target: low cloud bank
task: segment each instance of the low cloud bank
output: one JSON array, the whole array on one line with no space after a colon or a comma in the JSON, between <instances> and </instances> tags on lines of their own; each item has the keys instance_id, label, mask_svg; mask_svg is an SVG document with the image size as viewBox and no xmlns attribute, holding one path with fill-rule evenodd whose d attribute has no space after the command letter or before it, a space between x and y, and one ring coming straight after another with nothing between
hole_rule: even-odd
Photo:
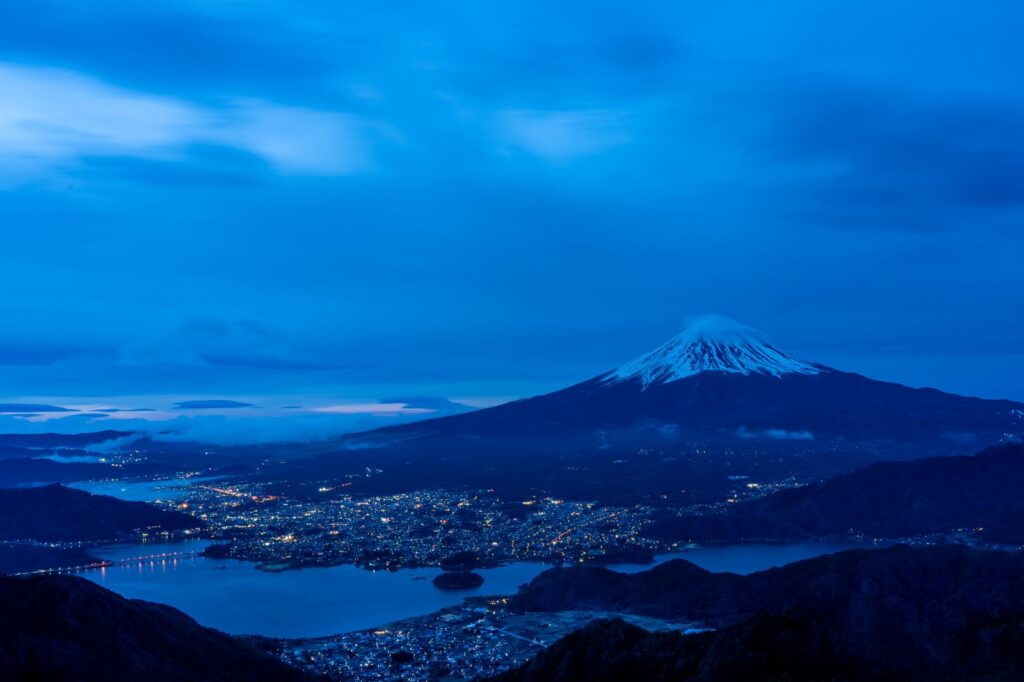
<instances>
[{"instance_id":1,"label":"low cloud bank","mask_svg":"<svg viewBox=\"0 0 1024 682\"><path fill-rule=\"evenodd\" d=\"M196 400L175 403L174 410L199 410L194 414L174 414L165 412L157 417L132 417L123 412L112 414L108 412L79 412L44 420L27 419L13 414L0 414L0 433L80 433L107 430L131 432L128 436L112 439L89 447L90 452L109 454L130 447L136 440L145 437L164 442L195 442L216 445L247 445L267 443L319 441L357 432L463 412L472 409L442 397L404 398L401 402L362 403L345 405L346 409L333 409L341 406L314 408L289 407L285 413L277 413L248 404L227 400ZM227 413L201 413L202 409L214 411L227 408Z\"/></svg>"},{"instance_id":2,"label":"low cloud bank","mask_svg":"<svg viewBox=\"0 0 1024 682\"><path fill-rule=\"evenodd\" d=\"M183 401L174 403L173 409L180 410L213 409L224 409L247 408L257 407L255 405L232 400L214 399L210 400L195 400Z\"/></svg>"},{"instance_id":3,"label":"low cloud bank","mask_svg":"<svg viewBox=\"0 0 1024 682\"><path fill-rule=\"evenodd\" d=\"M765 438L775 440L787 440L810 441L814 440L815 436L812 432L804 430L790 430L773 428L758 430L749 430L745 427L740 427L737 431L737 435L742 438L749 439L754 439Z\"/></svg>"},{"instance_id":4,"label":"low cloud bank","mask_svg":"<svg viewBox=\"0 0 1024 682\"><path fill-rule=\"evenodd\" d=\"M74 412L77 410L60 406L45 404L19 403L0 403L0 413L13 414L42 413L55 413Z\"/></svg>"}]
</instances>

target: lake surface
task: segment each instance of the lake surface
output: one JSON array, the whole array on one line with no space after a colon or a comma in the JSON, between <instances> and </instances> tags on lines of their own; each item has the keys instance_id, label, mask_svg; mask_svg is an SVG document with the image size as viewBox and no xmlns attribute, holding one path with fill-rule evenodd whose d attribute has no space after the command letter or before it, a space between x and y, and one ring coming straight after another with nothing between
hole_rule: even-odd
<instances>
[{"instance_id":1,"label":"lake surface","mask_svg":"<svg viewBox=\"0 0 1024 682\"><path fill-rule=\"evenodd\" d=\"M126 597L143 599L173 605L205 625L234 634L257 634L280 637L314 637L369 628L397 620L423 615L459 603L468 596L511 594L549 566L537 563L517 563L478 571L486 580L482 586L473 590L447 591L436 588L430 581L441 571L431 568L371 572L354 566L321 567L272 573L256 570L255 564L229 559L211 559L196 557L141 562L84 572L83 576ZM848 544L824 543L802 543L783 545L755 544L699 547L682 553L658 556L657 563L681 557L710 570L747 573L853 547ZM201 550L209 541L193 540L172 544L120 545L93 551L98 556L111 559L157 553ZM615 570L630 572L648 569L651 565L614 566Z\"/></svg>"},{"instance_id":2,"label":"lake surface","mask_svg":"<svg viewBox=\"0 0 1024 682\"><path fill-rule=\"evenodd\" d=\"M124 480L98 481L86 481L71 483L67 486L95 494L106 495L129 501L153 502L160 500L174 500L179 499L189 494L188 485L217 480L221 477L210 477L180 478L157 480L128 481Z\"/></svg>"}]
</instances>

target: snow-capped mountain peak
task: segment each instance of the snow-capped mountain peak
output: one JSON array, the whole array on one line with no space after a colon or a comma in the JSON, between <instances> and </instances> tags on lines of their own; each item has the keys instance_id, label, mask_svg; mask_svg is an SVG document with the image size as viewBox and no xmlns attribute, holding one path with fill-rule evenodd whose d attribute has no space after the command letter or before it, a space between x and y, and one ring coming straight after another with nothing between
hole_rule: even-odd
<instances>
[{"instance_id":1,"label":"snow-capped mountain peak","mask_svg":"<svg viewBox=\"0 0 1024 682\"><path fill-rule=\"evenodd\" d=\"M792 357L768 343L758 331L727 318L715 314L694 319L685 331L653 351L623 365L604 376L605 381L616 382L639 378L645 388L651 384L671 382L705 372L720 372L740 374L763 374L777 376L790 373L817 374L823 371L821 367Z\"/></svg>"}]
</instances>

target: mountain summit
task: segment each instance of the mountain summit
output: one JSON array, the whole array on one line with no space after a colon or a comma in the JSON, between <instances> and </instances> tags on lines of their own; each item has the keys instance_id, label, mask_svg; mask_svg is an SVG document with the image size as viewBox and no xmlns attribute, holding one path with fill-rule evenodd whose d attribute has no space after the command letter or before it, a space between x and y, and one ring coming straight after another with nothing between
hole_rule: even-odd
<instances>
[{"instance_id":1,"label":"mountain summit","mask_svg":"<svg viewBox=\"0 0 1024 682\"><path fill-rule=\"evenodd\" d=\"M1024 430L1024 403L959 396L930 388L915 388L877 380L796 358L769 343L761 332L722 316L697 317L683 333L652 351L613 370L557 391L458 416L427 420L349 437L363 446L400 443L403 450L436 447L452 453L469 448L490 456L511 452L519 456L593 449L619 453L656 448L674 455L688 451L841 452L867 458L968 454Z\"/></svg>"},{"instance_id":2,"label":"mountain summit","mask_svg":"<svg viewBox=\"0 0 1024 682\"><path fill-rule=\"evenodd\" d=\"M669 383L704 372L711 371L748 375L754 373L776 376L791 373L816 374L822 371L821 367L792 357L768 343L757 330L722 316L709 315L694 319L685 331L651 352L621 366L603 377L610 382L639 379L645 388L652 383Z\"/></svg>"},{"instance_id":3,"label":"mountain summit","mask_svg":"<svg viewBox=\"0 0 1024 682\"><path fill-rule=\"evenodd\" d=\"M579 499L675 499L684 503L718 497L746 479L827 478L877 460L971 453L1024 431L1024 404L1002 400L987 400L885 382L798 359L775 347L753 329L721 317L698 318L686 331L649 353L608 372L554 392L471 412L351 435L320 447L322 455L307 463L309 477L345 476L353 491L382 492L452 484L526 494L541 490ZM366 478L367 466L379 472Z\"/></svg>"}]
</instances>

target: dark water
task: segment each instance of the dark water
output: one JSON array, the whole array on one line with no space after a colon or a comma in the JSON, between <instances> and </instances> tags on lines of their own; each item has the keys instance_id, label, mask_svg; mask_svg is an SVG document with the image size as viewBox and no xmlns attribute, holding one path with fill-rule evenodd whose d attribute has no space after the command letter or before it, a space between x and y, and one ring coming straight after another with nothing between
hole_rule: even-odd
<instances>
[{"instance_id":1,"label":"dark water","mask_svg":"<svg viewBox=\"0 0 1024 682\"><path fill-rule=\"evenodd\" d=\"M535 563L519 563L478 571L486 580L480 588L462 591L446 591L435 588L430 581L439 569L410 569L394 572L373 572L351 566L313 568L273 573L259 571L249 562L196 557L142 562L87 572L82 575L124 596L169 604L187 613L203 624L235 634L258 634L283 637L313 637L373 627L396 620L422 615L460 603L466 596L510 594L549 566ZM844 544L803 543L786 545L754 544L695 548L684 553L657 557L659 562L681 557L714 571L750 572L852 547ZM196 540L171 545L121 546L95 552L106 559L203 548L208 542ZM642 571L651 565L615 566L622 571Z\"/></svg>"},{"instance_id":2,"label":"dark water","mask_svg":"<svg viewBox=\"0 0 1024 682\"><path fill-rule=\"evenodd\" d=\"M847 543L810 542L782 544L755 543L728 545L703 546L675 555L663 555L657 558L664 560L675 558L683 558L712 572L729 572L741 574L747 574L826 554L857 548L858 545Z\"/></svg>"}]
</instances>

